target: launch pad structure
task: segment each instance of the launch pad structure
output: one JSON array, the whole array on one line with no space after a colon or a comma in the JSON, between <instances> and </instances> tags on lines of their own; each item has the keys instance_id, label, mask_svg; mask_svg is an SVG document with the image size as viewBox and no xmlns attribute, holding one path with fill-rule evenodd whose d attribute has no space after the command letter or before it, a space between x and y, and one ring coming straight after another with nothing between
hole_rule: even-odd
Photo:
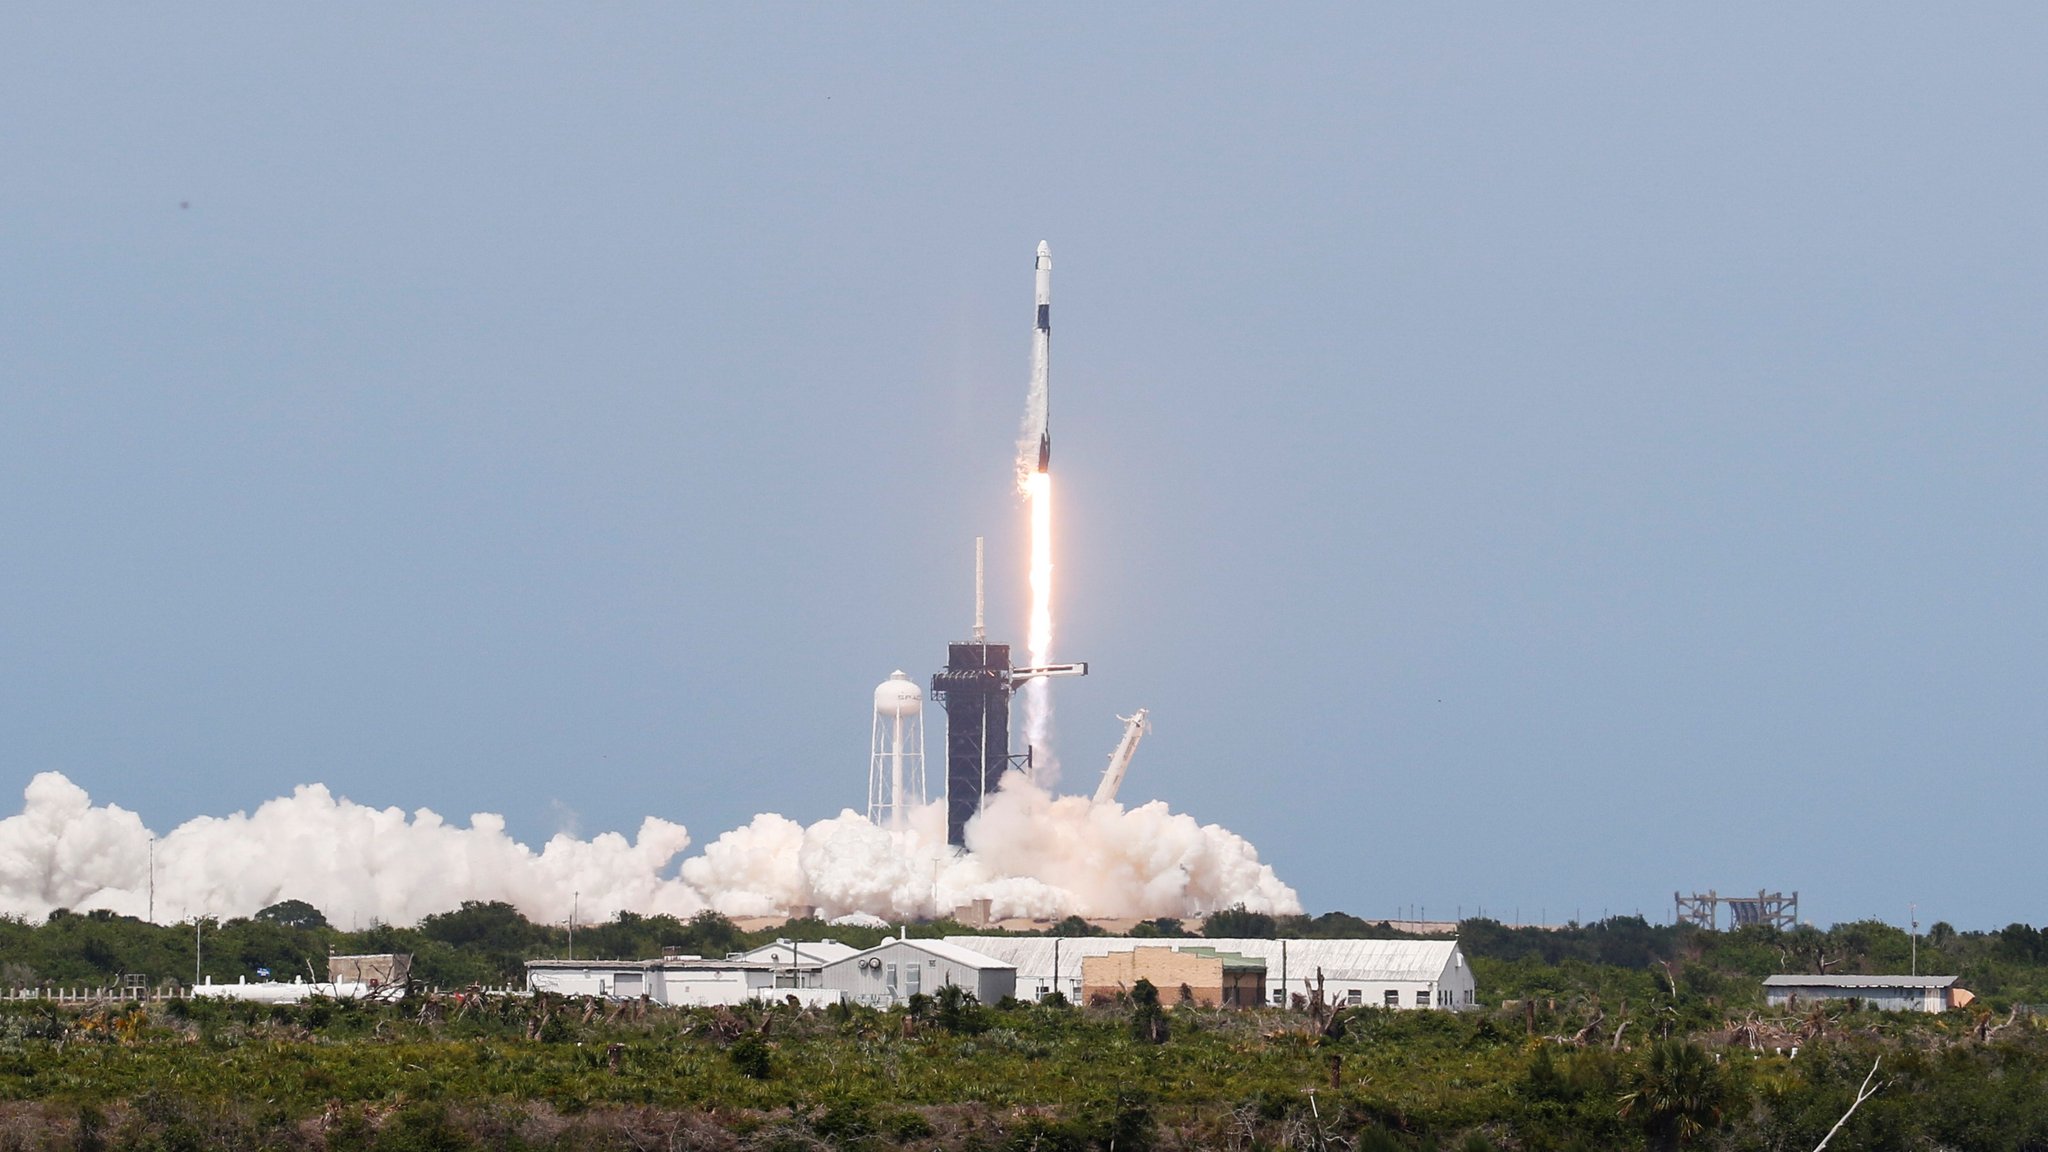
<instances>
[{"instance_id":1,"label":"launch pad structure","mask_svg":"<svg viewBox=\"0 0 2048 1152\"><path fill-rule=\"evenodd\" d=\"M1030 775L1033 767L1030 750L1015 756L1009 752L1010 698L1016 685L1035 678L1086 675L1089 665L1079 662L1020 668L1010 666L1010 645L979 640L949 644L947 666L931 678L931 698L943 705L946 715L946 771L948 844L963 849L965 825L980 811L987 795L1000 788L1004 773L1014 769Z\"/></svg>"},{"instance_id":2,"label":"launch pad structure","mask_svg":"<svg viewBox=\"0 0 2048 1152\"><path fill-rule=\"evenodd\" d=\"M1009 750L1010 699L1016 684L1038 677L1087 675L1087 663L1071 663L1019 669L1012 666L1009 644L988 642L985 628L984 540L976 538L974 627L971 641L948 644L947 666L931 678L931 699L944 707L946 718L947 843L956 849L965 849L964 826L980 811L986 795L1000 788L1004 773L1014 769L1031 773L1031 752L1014 757Z\"/></svg>"},{"instance_id":3,"label":"launch pad structure","mask_svg":"<svg viewBox=\"0 0 2048 1152\"><path fill-rule=\"evenodd\" d=\"M1721 897L1713 889L1703 894L1696 892L1690 895L1674 892L1675 922L1717 931L1719 906L1725 905L1730 911L1730 929L1756 925L1763 925L1784 929L1795 927L1798 921L1798 893L1768 892L1761 890L1753 897Z\"/></svg>"},{"instance_id":4,"label":"launch pad structure","mask_svg":"<svg viewBox=\"0 0 2048 1152\"><path fill-rule=\"evenodd\" d=\"M1014 765L1009 752L1009 707L1013 675L1008 644L990 644L985 639L948 645L948 665L931 679L932 698L943 705L946 715L946 780L948 844L963 847L965 824L980 810L984 795L1000 786L1001 776Z\"/></svg>"}]
</instances>

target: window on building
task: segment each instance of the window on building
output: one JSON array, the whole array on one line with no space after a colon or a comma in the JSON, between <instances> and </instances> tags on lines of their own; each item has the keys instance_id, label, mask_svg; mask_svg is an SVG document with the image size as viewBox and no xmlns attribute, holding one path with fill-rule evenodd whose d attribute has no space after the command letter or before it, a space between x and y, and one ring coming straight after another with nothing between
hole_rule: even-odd
<instances>
[{"instance_id":1,"label":"window on building","mask_svg":"<svg viewBox=\"0 0 2048 1152\"><path fill-rule=\"evenodd\" d=\"M1430 1004L1430 996L1428 990L1417 990L1414 995L1414 1005L1418 1008L1427 1008Z\"/></svg>"},{"instance_id":2,"label":"window on building","mask_svg":"<svg viewBox=\"0 0 2048 1152\"><path fill-rule=\"evenodd\" d=\"M1475 1001L1475 991L1471 989L1466 989L1463 993L1463 1001L1465 1005L1472 1005Z\"/></svg>"},{"instance_id":3,"label":"window on building","mask_svg":"<svg viewBox=\"0 0 2048 1152\"><path fill-rule=\"evenodd\" d=\"M1276 1006L1285 1006L1286 993L1284 988L1275 987L1272 991L1272 1003Z\"/></svg>"},{"instance_id":4,"label":"window on building","mask_svg":"<svg viewBox=\"0 0 2048 1152\"><path fill-rule=\"evenodd\" d=\"M891 961L885 965L885 986L892 991L897 988L897 965Z\"/></svg>"},{"instance_id":5,"label":"window on building","mask_svg":"<svg viewBox=\"0 0 2048 1152\"><path fill-rule=\"evenodd\" d=\"M1347 991L1346 996L1346 1003L1350 1005L1358 1005L1362 1003L1362 990L1357 988L1352 988Z\"/></svg>"},{"instance_id":6,"label":"window on building","mask_svg":"<svg viewBox=\"0 0 2048 1152\"><path fill-rule=\"evenodd\" d=\"M1384 994L1384 1005L1388 1008L1398 1008L1399 1004L1399 995L1398 990L1392 989L1387 989Z\"/></svg>"},{"instance_id":7,"label":"window on building","mask_svg":"<svg viewBox=\"0 0 2048 1152\"><path fill-rule=\"evenodd\" d=\"M921 991L922 976L921 971L923 966L918 962L909 962L906 966L906 995L918 995Z\"/></svg>"}]
</instances>

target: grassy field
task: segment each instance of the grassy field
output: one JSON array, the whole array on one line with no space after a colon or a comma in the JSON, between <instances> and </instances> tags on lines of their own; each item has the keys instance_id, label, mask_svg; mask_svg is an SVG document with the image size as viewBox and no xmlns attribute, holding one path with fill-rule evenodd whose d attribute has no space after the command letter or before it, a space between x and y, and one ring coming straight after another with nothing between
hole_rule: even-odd
<instances>
[{"instance_id":1,"label":"grassy field","mask_svg":"<svg viewBox=\"0 0 2048 1152\"><path fill-rule=\"evenodd\" d=\"M0 1149L684 1149L748 1152L1083 1152L1659 1149L1811 1150L1849 1107L1868 1076L1876 1090L1829 1144L1832 1149L2048 1149L2048 1035L2027 1005L2048 1002L2048 935L2022 924L1970 933L1936 923L1920 941L1880 923L1717 932L1620 918L1547 930L1465 921L1459 935L1480 986L1481 1009L1469 1013L1198 1009L1121 1006L979 1005L938 997L909 1010L672 1010L558 999L427 993L397 1004L314 1003L282 1008L192 1000L62 1007L38 1000L0 1000ZM410 927L338 932L309 906L290 901L248 918L204 925L204 960L193 952L194 926L156 925L99 912L53 914L43 925L0 919L0 985L33 989L191 976L195 963L218 982L271 971L315 972L328 951L413 951L423 986L516 983L525 959L562 948L562 933L498 904L470 904ZM1878 1015L1843 1005L1788 1014L1765 1008L1759 980L1773 971L1899 972L1917 959L1921 970L1957 974L1980 998L1969 1009L1936 1017ZM807 921L752 935L711 913L688 920L630 916L578 929L585 954L657 956L664 947L717 956L781 935L869 944L882 933ZM1236 911L1211 918L1211 935L1388 936L1390 929L1336 913L1283 919ZM1182 924L1143 925L1151 935L1180 935ZM928 923L911 934L940 935L956 927Z\"/></svg>"},{"instance_id":2,"label":"grassy field","mask_svg":"<svg viewBox=\"0 0 2048 1152\"><path fill-rule=\"evenodd\" d=\"M1587 1009L1545 1008L1534 1020L1521 1008L1462 1014L1349 1010L1325 1028L1302 1012L1171 1009L1163 1043L1140 1038L1133 1008L922 1002L914 1011L676 1010L572 1000L440 996L384 1006L318 1002L291 1008L179 1001L162 1010L112 1004L81 1012L9 1004L0 1019L0 1146L31 1148L694 1148L751 1152L927 1150L1009 1152L1302 1149L1812 1148L1847 1107L1874 1060L1883 1086L1835 1139L1838 1148L2048 1148L2048 1033L2023 1014L1910 1018L1843 1011L1755 1021L1755 1028L1656 1037L1654 1010L1633 1018L1618 1043Z\"/></svg>"}]
</instances>

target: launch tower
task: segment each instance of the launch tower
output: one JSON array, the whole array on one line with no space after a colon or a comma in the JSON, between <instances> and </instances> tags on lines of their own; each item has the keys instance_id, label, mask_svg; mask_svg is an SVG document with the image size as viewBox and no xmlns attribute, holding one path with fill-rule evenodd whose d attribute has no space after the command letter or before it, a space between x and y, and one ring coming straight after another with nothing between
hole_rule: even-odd
<instances>
[{"instance_id":1,"label":"launch tower","mask_svg":"<svg viewBox=\"0 0 2048 1152\"><path fill-rule=\"evenodd\" d=\"M1085 661L1014 669L1010 662L1010 645L987 642L984 618L984 540L976 538L975 617L972 641L949 644L947 666L931 680L931 698L945 708L947 728L946 743L947 833L949 846L965 848L964 831L967 822L981 810L985 795L1001 786L1003 774L1013 767L1030 773L1030 752L1014 757L1009 752L1009 702L1016 684L1040 677L1087 675Z\"/></svg>"},{"instance_id":2,"label":"launch tower","mask_svg":"<svg viewBox=\"0 0 2048 1152\"><path fill-rule=\"evenodd\" d=\"M964 826L981 808L984 795L1000 786L1001 776L1012 764L1009 752L1009 702L1013 684L1009 645L977 641L949 644L948 665L931 680L932 699L943 702L946 715L947 840L951 846L964 847Z\"/></svg>"}]
</instances>

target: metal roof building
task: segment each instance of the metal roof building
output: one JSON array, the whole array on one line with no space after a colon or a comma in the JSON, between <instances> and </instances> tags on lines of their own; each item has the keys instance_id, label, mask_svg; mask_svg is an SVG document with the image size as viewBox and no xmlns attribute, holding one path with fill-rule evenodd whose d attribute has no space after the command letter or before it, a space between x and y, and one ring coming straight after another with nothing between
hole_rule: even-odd
<instances>
[{"instance_id":1,"label":"metal roof building","mask_svg":"<svg viewBox=\"0 0 2048 1152\"><path fill-rule=\"evenodd\" d=\"M1768 1005L1778 1007L1829 1000L1855 999L1874 1009L1886 1011L1916 1011L1937 1013L1966 1005L1975 997L1968 990L1956 987L1957 976L1843 975L1831 976L1796 974L1770 975L1763 982Z\"/></svg>"},{"instance_id":2,"label":"metal roof building","mask_svg":"<svg viewBox=\"0 0 2048 1152\"><path fill-rule=\"evenodd\" d=\"M800 962L734 959L707 960L692 956L644 960L528 960L525 965L528 987L531 991L627 1000L645 997L661 1005L734 1005L757 999L778 1000L793 995L806 1004L836 1002L838 995L821 993L818 975L824 961L804 956Z\"/></svg>"},{"instance_id":3,"label":"metal roof building","mask_svg":"<svg viewBox=\"0 0 2048 1152\"><path fill-rule=\"evenodd\" d=\"M778 941L717 960L682 954L643 960L527 960L527 986L535 991L613 999L645 998L662 1005L734 1005L753 1000L779 1001L791 997L806 1005L823 1005L848 999L885 1006L953 983L966 988L987 1004L1015 993L1015 968L1006 962L939 940L895 940L861 951L834 941L810 942Z\"/></svg>"},{"instance_id":4,"label":"metal roof building","mask_svg":"<svg viewBox=\"0 0 2048 1152\"><path fill-rule=\"evenodd\" d=\"M833 962L854 954L860 950L833 940L829 939L815 942L793 941L775 941L745 952L731 954L727 959L771 964L815 966Z\"/></svg>"},{"instance_id":5,"label":"metal roof building","mask_svg":"<svg viewBox=\"0 0 2048 1152\"><path fill-rule=\"evenodd\" d=\"M932 995L945 985L957 985L973 993L980 1003L993 1004L1016 993L1018 986L1016 967L1010 962L948 941L901 938L882 942L874 948L825 964L819 976L822 987L842 992L850 1001L880 1007L906 1002L914 994Z\"/></svg>"},{"instance_id":6,"label":"metal roof building","mask_svg":"<svg viewBox=\"0 0 2048 1152\"><path fill-rule=\"evenodd\" d=\"M1210 948L1264 960L1272 1003L1284 1004L1289 996L1309 993L1320 969L1326 996L1341 1004L1374 1004L1386 1007L1460 1009L1476 1004L1476 982L1456 941L1428 940L1297 939L1287 940L1187 938L951 936L946 942L1016 965L1018 995L1027 998L1044 997L1056 988L1071 1000L1081 1002L1083 957L1126 952L1139 947Z\"/></svg>"},{"instance_id":7,"label":"metal roof building","mask_svg":"<svg viewBox=\"0 0 2048 1152\"><path fill-rule=\"evenodd\" d=\"M825 965L855 954L857 949L828 939L820 942L776 941L720 959L674 954L655 959L530 960L526 964L528 987L533 990L616 999L646 998L663 1005L733 1005L756 999L780 999L793 995L803 1002L832 1002L839 997L822 993L819 972Z\"/></svg>"}]
</instances>

